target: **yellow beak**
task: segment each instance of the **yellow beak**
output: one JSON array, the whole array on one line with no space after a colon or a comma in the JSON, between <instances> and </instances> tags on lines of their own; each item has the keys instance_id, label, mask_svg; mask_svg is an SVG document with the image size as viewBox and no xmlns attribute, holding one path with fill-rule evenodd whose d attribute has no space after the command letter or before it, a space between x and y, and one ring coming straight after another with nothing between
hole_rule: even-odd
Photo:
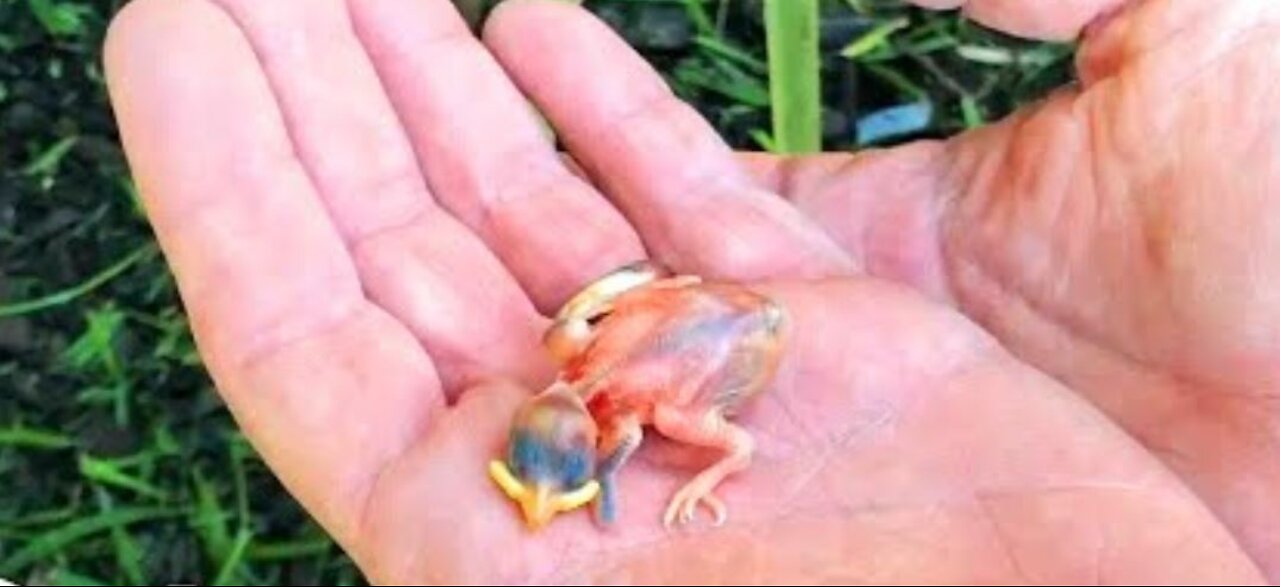
<instances>
[{"instance_id":1,"label":"yellow beak","mask_svg":"<svg viewBox=\"0 0 1280 587\"><path fill-rule=\"evenodd\" d=\"M571 511L592 501L599 494L600 488L598 481L591 480L579 488L567 493L555 494L552 488L542 484L536 484L531 488L525 485L513 475L503 461L492 461L489 468L490 476L509 498L519 503L527 526L531 530L539 530L551 521L557 514Z\"/></svg>"}]
</instances>

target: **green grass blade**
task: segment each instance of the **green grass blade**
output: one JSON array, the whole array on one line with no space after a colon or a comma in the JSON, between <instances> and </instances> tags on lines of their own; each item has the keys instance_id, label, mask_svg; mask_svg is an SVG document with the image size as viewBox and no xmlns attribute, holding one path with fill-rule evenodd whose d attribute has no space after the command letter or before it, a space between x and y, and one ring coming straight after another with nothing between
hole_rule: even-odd
<instances>
[{"instance_id":1,"label":"green grass blade","mask_svg":"<svg viewBox=\"0 0 1280 587\"><path fill-rule=\"evenodd\" d=\"M110 584L102 580L65 569L56 569L50 573L48 584L55 587L71 586L82 587L108 587Z\"/></svg>"},{"instance_id":2,"label":"green grass blade","mask_svg":"<svg viewBox=\"0 0 1280 587\"><path fill-rule=\"evenodd\" d=\"M898 31L907 27L910 23L906 17L899 17L881 23L847 45L841 52L842 56L851 59L857 59L881 47L885 47L890 37Z\"/></svg>"},{"instance_id":3,"label":"green grass blade","mask_svg":"<svg viewBox=\"0 0 1280 587\"><path fill-rule=\"evenodd\" d=\"M116 550L116 560L131 585L146 585L150 584L146 577L142 567L144 555L141 548L128 531L119 526L111 528L112 543Z\"/></svg>"},{"instance_id":4,"label":"green grass blade","mask_svg":"<svg viewBox=\"0 0 1280 587\"><path fill-rule=\"evenodd\" d=\"M716 56L733 62L747 70L751 73L764 76L768 74L768 65L746 51L729 43L714 37L704 36L698 36L693 39L694 44Z\"/></svg>"},{"instance_id":5,"label":"green grass blade","mask_svg":"<svg viewBox=\"0 0 1280 587\"><path fill-rule=\"evenodd\" d=\"M1006 66L1016 63L1016 58L1013 52L1007 48L1001 47L988 47L976 45L961 45L955 48L957 55L966 60L986 65Z\"/></svg>"},{"instance_id":6,"label":"green grass blade","mask_svg":"<svg viewBox=\"0 0 1280 587\"><path fill-rule=\"evenodd\" d=\"M231 466L236 504L236 510L239 527L242 531L250 528L251 520L247 485L247 477L243 461L247 458L247 444L236 443L231 445Z\"/></svg>"},{"instance_id":7,"label":"green grass blade","mask_svg":"<svg viewBox=\"0 0 1280 587\"><path fill-rule=\"evenodd\" d=\"M192 472L196 495L196 506L194 524L204 543L206 554L210 560L224 560L232 549L232 540L228 527L229 515L218 500L216 488L204 476L198 467Z\"/></svg>"},{"instance_id":8,"label":"green grass blade","mask_svg":"<svg viewBox=\"0 0 1280 587\"><path fill-rule=\"evenodd\" d=\"M127 474L119 467L111 462L87 456L81 456L79 464L79 468L82 475L89 479L105 485L126 489L143 496L155 499L166 499L166 493L161 489L135 476Z\"/></svg>"},{"instance_id":9,"label":"green grass blade","mask_svg":"<svg viewBox=\"0 0 1280 587\"><path fill-rule=\"evenodd\" d=\"M55 432L20 426L14 426L4 429L0 429L0 446L16 446L20 447L50 450L55 450L67 448L73 445L73 440L69 437Z\"/></svg>"},{"instance_id":10,"label":"green grass blade","mask_svg":"<svg viewBox=\"0 0 1280 587\"><path fill-rule=\"evenodd\" d=\"M327 538L318 538L266 543L254 543L248 550L246 556L249 560L262 561L283 560L307 558L328 553L335 547L334 542Z\"/></svg>"},{"instance_id":11,"label":"green grass blade","mask_svg":"<svg viewBox=\"0 0 1280 587\"><path fill-rule=\"evenodd\" d=\"M821 118L821 94L819 44L819 0L765 0L764 4L774 137L778 151L789 154L818 152L822 149Z\"/></svg>"},{"instance_id":12,"label":"green grass blade","mask_svg":"<svg viewBox=\"0 0 1280 587\"><path fill-rule=\"evenodd\" d=\"M897 70L872 63L863 65L866 72L878 78L889 86L894 88L901 92L906 99L913 101L924 101L930 99L928 92Z\"/></svg>"},{"instance_id":13,"label":"green grass blade","mask_svg":"<svg viewBox=\"0 0 1280 587\"><path fill-rule=\"evenodd\" d=\"M115 525L110 530L111 539L116 552L116 561L132 585L145 585L150 584L146 577L142 567L143 555L141 548L129 533L123 525ZM103 513L109 513L115 509L113 501L108 493L99 487L96 493L99 509Z\"/></svg>"},{"instance_id":14,"label":"green grass blade","mask_svg":"<svg viewBox=\"0 0 1280 587\"><path fill-rule=\"evenodd\" d=\"M49 34L57 36L74 36L84 34L87 27L84 16L93 10L89 7L76 4L51 0L28 0L28 6L32 13L43 26Z\"/></svg>"},{"instance_id":15,"label":"green grass blade","mask_svg":"<svg viewBox=\"0 0 1280 587\"><path fill-rule=\"evenodd\" d=\"M755 128L750 131L750 135L755 142L765 150L771 152L779 151L776 143L768 132L763 129Z\"/></svg>"},{"instance_id":16,"label":"green grass blade","mask_svg":"<svg viewBox=\"0 0 1280 587\"><path fill-rule=\"evenodd\" d=\"M12 576L32 563L51 558L64 551L71 545L90 536L115 528L150 520L183 514L181 509L167 508L121 508L75 521L49 531L34 538L7 558L0 562L0 576Z\"/></svg>"},{"instance_id":17,"label":"green grass blade","mask_svg":"<svg viewBox=\"0 0 1280 587\"><path fill-rule=\"evenodd\" d=\"M710 16L699 0L684 0L687 15L689 19L694 25L699 34L704 35L713 35L715 32L715 26Z\"/></svg>"},{"instance_id":18,"label":"green grass blade","mask_svg":"<svg viewBox=\"0 0 1280 587\"><path fill-rule=\"evenodd\" d=\"M238 534L214 581L212 585L237 585L242 582L236 580L234 575L244 559L252 538L252 532L242 529Z\"/></svg>"},{"instance_id":19,"label":"green grass blade","mask_svg":"<svg viewBox=\"0 0 1280 587\"><path fill-rule=\"evenodd\" d=\"M39 298L23 302L18 302L0 306L0 318L8 317L31 313L68 303L94 290L123 273L137 263L150 255L155 249L155 245L150 243L134 251L116 263L89 279L74 287Z\"/></svg>"},{"instance_id":20,"label":"green grass blade","mask_svg":"<svg viewBox=\"0 0 1280 587\"><path fill-rule=\"evenodd\" d=\"M960 105L963 119L967 128L972 129L980 127L986 124L985 118L981 110L981 107L973 97L968 95L961 96Z\"/></svg>"},{"instance_id":21,"label":"green grass blade","mask_svg":"<svg viewBox=\"0 0 1280 587\"><path fill-rule=\"evenodd\" d=\"M63 523L71 519L77 515L78 509L74 503L61 508L35 512L16 519L5 520L4 525L11 529L15 529L53 525Z\"/></svg>"},{"instance_id":22,"label":"green grass blade","mask_svg":"<svg viewBox=\"0 0 1280 587\"><path fill-rule=\"evenodd\" d=\"M718 93L731 99L738 103L762 108L768 106L770 101L769 90L761 80L748 74L731 62L724 60L716 60L708 64L698 61L693 61L675 71L675 79L684 84Z\"/></svg>"},{"instance_id":23,"label":"green grass blade","mask_svg":"<svg viewBox=\"0 0 1280 587\"><path fill-rule=\"evenodd\" d=\"M79 141L79 137L73 135L60 140L46 149L23 168L22 172L26 175L47 175L55 171L58 165Z\"/></svg>"}]
</instances>

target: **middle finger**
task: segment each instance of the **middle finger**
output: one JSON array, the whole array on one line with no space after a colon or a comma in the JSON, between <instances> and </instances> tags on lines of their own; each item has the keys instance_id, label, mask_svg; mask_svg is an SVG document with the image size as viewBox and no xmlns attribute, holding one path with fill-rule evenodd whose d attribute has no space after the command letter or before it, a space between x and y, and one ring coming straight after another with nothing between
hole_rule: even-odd
<instances>
[{"instance_id":1,"label":"middle finger","mask_svg":"<svg viewBox=\"0 0 1280 587\"><path fill-rule=\"evenodd\" d=\"M415 160L412 148L354 31L345 0L214 0L231 15L248 37L281 106L295 149L355 258L365 292L415 333L437 364L445 389L453 392L489 375L505 375L533 386L547 377L550 365L542 357L539 339L543 320L519 286L485 244L435 202Z\"/></svg>"},{"instance_id":2,"label":"middle finger","mask_svg":"<svg viewBox=\"0 0 1280 587\"><path fill-rule=\"evenodd\" d=\"M507 0L489 17L484 40L523 91L545 112L561 134L570 152L622 213L631 220L655 258L676 270L738 280L826 277L854 273L860 269L849 256L793 206L760 187L740 165L731 149L696 109L679 99L661 76L603 20L579 5L549 0Z\"/></svg>"},{"instance_id":3,"label":"middle finger","mask_svg":"<svg viewBox=\"0 0 1280 587\"><path fill-rule=\"evenodd\" d=\"M641 241L622 215L564 165L525 99L447 0L351 0L350 5L357 30L413 142L428 182L446 207L487 242L542 310L552 312L585 281L644 256Z\"/></svg>"}]
</instances>

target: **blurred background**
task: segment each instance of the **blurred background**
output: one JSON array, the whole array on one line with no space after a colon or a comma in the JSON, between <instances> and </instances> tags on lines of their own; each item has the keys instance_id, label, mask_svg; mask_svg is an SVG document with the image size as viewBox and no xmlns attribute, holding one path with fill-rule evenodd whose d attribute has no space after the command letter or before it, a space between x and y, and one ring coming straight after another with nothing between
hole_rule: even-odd
<instances>
[{"instance_id":1,"label":"blurred background","mask_svg":"<svg viewBox=\"0 0 1280 587\"><path fill-rule=\"evenodd\" d=\"M280 486L237 431L203 371L173 284L139 207L106 98L100 52L106 25L125 0L0 0L0 577L28 585L159 584L363 584L363 577ZM898 0L587 0L581 3L607 21L664 74L678 94L695 105L736 149L788 152L873 149L915 139L944 137L985 124L1069 81L1072 46L1028 43L992 33L952 12L932 13L911 8ZM454 0L477 26L497 0Z\"/></svg>"}]
</instances>

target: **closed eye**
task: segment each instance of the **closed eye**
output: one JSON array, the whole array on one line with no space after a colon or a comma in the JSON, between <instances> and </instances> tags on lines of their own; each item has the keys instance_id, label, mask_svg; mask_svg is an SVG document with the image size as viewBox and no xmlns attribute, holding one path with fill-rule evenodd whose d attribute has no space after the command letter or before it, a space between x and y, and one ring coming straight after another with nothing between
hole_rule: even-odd
<instances>
[{"instance_id":1,"label":"closed eye","mask_svg":"<svg viewBox=\"0 0 1280 587\"><path fill-rule=\"evenodd\" d=\"M581 452L571 452L566 458L562 470L562 478L566 483L569 488L574 488L579 487L589 481L591 471L590 460L588 456Z\"/></svg>"}]
</instances>

